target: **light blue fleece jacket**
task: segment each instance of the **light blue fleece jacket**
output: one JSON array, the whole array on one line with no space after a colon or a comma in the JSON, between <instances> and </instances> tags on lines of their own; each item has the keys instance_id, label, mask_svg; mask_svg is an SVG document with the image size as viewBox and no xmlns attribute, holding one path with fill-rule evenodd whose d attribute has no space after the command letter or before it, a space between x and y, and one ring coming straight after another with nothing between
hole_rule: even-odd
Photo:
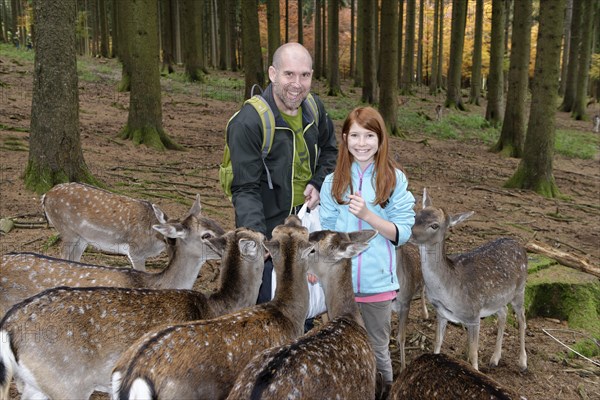
<instances>
[{"instance_id":1,"label":"light blue fleece jacket","mask_svg":"<svg viewBox=\"0 0 600 400\"><path fill-rule=\"evenodd\" d=\"M414 206L415 200L413 196L407 189L408 182L406 177L402 171L396 169L396 186L385 208L373 203L375 196L375 178L373 174L374 164L370 164L363 172L357 163L352 164L352 187L355 192L360 192L370 211L385 219L394 223L398 230L398 246L408 241L415 218ZM358 295L367 295L381 293L399 289L398 280L396 273L396 253L394 244L383 236L379 234L371 240L368 249L352 259L352 275L354 291ZM333 173L326 176L320 192L320 218L322 229L343 232L349 232L370 229L374 229L369 224L350 213L348 204L338 204L332 195Z\"/></svg>"}]
</instances>

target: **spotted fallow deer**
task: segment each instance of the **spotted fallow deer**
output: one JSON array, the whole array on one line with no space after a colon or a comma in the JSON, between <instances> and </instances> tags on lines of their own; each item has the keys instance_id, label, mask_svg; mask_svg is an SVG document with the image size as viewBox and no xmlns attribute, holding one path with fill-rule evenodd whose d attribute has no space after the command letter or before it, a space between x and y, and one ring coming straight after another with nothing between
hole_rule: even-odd
<instances>
[{"instance_id":1,"label":"spotted fallow deer","mask_svg":"<svg viewBox=\"0 0 600 400\"><path fill-rule=\"evenodd\" d=\"M523 371L527 368L527 357L525 349L525 332L526 326L524 306L524 296L527 274L527 253L522 245L510 238L501 238L485 244L467 253L455 254L450 257L446 254L445 236L448 229L473 215L473 211L449 216L442 208L433 207L431 198L424 189L422 209L417 212L410 240L419 246L423 276L428 299L436 310L437 325L434 349L434 353L439 353L448 321L465 325L468 332L468 357L473 367L478 370L478 343L480 324L480 319L494 314L498 315L498 330L495 348L489 366L497 366L501 356L502 341L507 315L507 304L511 304L518 320L520 341L520 350L518 364Z\"/></svg>"},{"instance_id":2,"label":"spotted fallow deer","mask_svg":"<svg viewBox=\"0 0 600 400\"><path fill-rule=\"evenodd\" d=\"M288 344L266 350L255 356L238 377L227 400L247 399L271 399L275 400L287 398L310 399L340 399L353 400L374 399L376 390L376 366L375 359L353 291L351 258L368 248L368 243L378 232L371 230L346 233L323 231L313 232L309 241L317 243L316 252L310 257L315 259L310 263L309 271L318 277L324 291L329 322Z\"/></svg>"},{"instance_id":3,"label":"spotted fallow deer","mask_svg":"<svg viewBox=\"0 0 600 400\"><path fill-rule=\"evenodd\" d=\"M165 214L148 201L139 200L81 183L64 183L55 186L42 196L42 207L48 221L60 234L62 250L61 258L73 261L80 261L83 253L88 245L109 253L127 255L134 269L144 271L146 258L157 256L165 249L165 241L161 234L152 228L153 225L168 222Z\"/></svg>"},{"instance_id":4,"label":"spotted fallow deer","mask_svg":"<svg viewBox=\"0 0 600 400\"><path fill-rule=\"evenodd\" d=\"M169 239L172 255L165 269L157 273L144 272L128 268L122 268L85 264L54 258L32 253L11 253L3 255L0 262L0 316L4 315L11 306L46 289L62 286L79 287L105 286L112 287L170 289L191 289L204 262L211 259L219 259L220 255L215 252L202 240L223 235L224 231L215 221L202 215L199 196L197 197L188 214L181 222L175 221L154 225L155 230Z\"/></svg>"},{"instance_id":5,"label":"spotted fallow deer","mask_svg":"<svg viewBox=\"0 0 600 400\"><path fill-rule=\"evenodd\" d=\"M277 287L273 300L214 319L172 325L148 333L128 349L118 361L113 371L112 378L113 399L139 399L143 398L178 399L224 399L228 394L236 377L254 355L267 348L284 344L302 335L308 308L308 292L307 273L310 253L314 251L315 245L308 242L308 231L300 225L300 221L295 216L282 225L273 228L272 240L265 243L274 261L274 267L277 272Z\"/></svg>"},{"instance_id":6,"label":"spotted fallow deer","mask_svg":"<svg viewBox=\"0 0 600 400\"><path fill-rule=\"evenodd\" d=\"M145 333L162 325L212 318L255 304L262 278L264 263L263 235L240 227L220 237L207 239L206 243L222 256L220 271L220 288L209 296L192 290L164 290L109 288L56 288L45 291L14 306L0 323L0 371L6 371L5 375L0 377L0 393L6 393L12 373L19 384L23 398L59 398L88 399L95 390L110 393L110 375L116 361L131 344Z\"/></svg>"}]
</instances>

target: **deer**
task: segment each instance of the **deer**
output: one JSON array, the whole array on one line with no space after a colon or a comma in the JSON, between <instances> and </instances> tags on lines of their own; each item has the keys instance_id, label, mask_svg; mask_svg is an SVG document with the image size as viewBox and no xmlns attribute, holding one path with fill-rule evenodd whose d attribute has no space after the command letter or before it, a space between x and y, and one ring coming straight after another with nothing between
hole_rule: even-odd
<instances>
[{"instance_id":1,"label":"deer","mask_svg":"<svg viewBox=\"0 0 600 400\"><path fill-rule=\"evenodd\" d=\"M220 288L209 296L193 290L165 289L161 290L95 287L91 288L76 288L64 287L49 289L26 300L13 307L0 323L0 371L9 371L0 377L0 398L5 399L12 374L19 383L23 398L67 398L88 399L95 390L110 393L110 378L115 362L125 350L146 332L162 325L214 318L255 304L261 283L264 264L264 236L243 227L219 237L205 239L206 244L222 256L220 271Z\"/></svg>"},{"instance_id":2,"label":"deer","mask_svg":"<svg viewBox=\"0 0 600 400\"><path fill-rule=\"evenodd\" d=\"M356 303L352 283L352 258L367 248L369 240L377 235L377 231L368 230L346 233L323 230L311 233L309 241L318 244L308 271L318 277L324 291L329 321L324 325L287 344L265 350L254 357L238 376L227 399L273 399L296 398L315 399L319 398L366 399L374 399L376 391L376 362L359 309Z\"/></svg>"},{"instance_id":3,"label":"deer","mask_svg":"<svg viewBox=\"0 0 600 400\"><path fill-rule=\"evenodd\" d=\"M480 326L480 319L494 314L498 315L498 327L496 345L489 364L492 368L497 366L501 356L503 334L506 324L507 304L511 304L517 318L519 328L520 348L518 364L522 371L527 369L527 357L525 349L525 332L526 326L524 304L524 297L527 274L527 254L525 248L515 240L510 238L500 238L485 244L469 252L448 256L446 252L445 237L447 230L474 215L473 211L450 215L442 208L434 207L431 198L423 189L422 209L417 212L410 240L419 246L423 277L425 284L427 297L436 311L437 325L435 337L434 354L440 353L447 322L459 323L467 326L468 338L468 359L475 370L478 370L478 342Z\"/></svg>"},{"instance_id":4,"label":"deer","mask_svg":"<svg viewBox=\"0 0 600 400\"><path fill-rule=\"evenodd\" d=\"M274 267L277 272L277 286L274 298L269 302L253 306L215 319L174 324L149 332L133 344L116 363L111 378L113 399L159 398L164 399L197 399L201 398L224 399L228 394L237 375L254 355L267 348L287 343L303 334L305 317L308 311L308 290L307 273L310 253L314 251L315 244L308 243L308 230L301 226L299 219L295 216L286 218L285 224L273 228L272 239L264 243L274 261Z\"/></svg>"},{"instance_id":5,"label":"deer","mask_svg":"<svg viewBox=\"0 0 600 400\"><path fill-rule=\"evenodd\" d=\"M408 324L408 317L412 300L416 295L420 294L420 306L421 314L423 319L428 319L429 316L426 304L425 288L421 268L419 249L415 244L410 243L406 243L396 249L397 273L399 288L396 299L393 303L394 311L396 312L398 320L398 328L397 339L400 356L401 366L401 371L406 368L405 348L406 336L406 328Z\"/></svg>"},{"instance_id":6,"label":"deer","mask_svg":"<svg viewBox=\"0 0 600 400\"><path fill-rule=\"evenodd\" d=\"M435 108L436 120L437 121L441 121L443 116L443 107L441 104L437 104Z\"/></svg>"},{"instance_id":7,"label":"deer","mask_svg":"<svg viewBox=\"0 0 600 400\"><path fill-rule=\"evenodd\" d=\"M600 113L596 113L592 118L593 132L595 133L599 133L600 131Z\"/></svg>"},{"instance_id":8,"label":"deer","mask_svg":"<svg viewBox=\"0 0 600 400\"><path fill-rule=\"evenodd\" d=\"M191 289L203 265L207 260L220 259L220 255L201 240L222 236L225 232L214 220L202 215L199 195L198 195L187 216L180 223L178 220L154 225L153 228L168 239L172 255L166 267L161 272L153 273L124 268L94 265L59 259L33 253L10 253L3 255L0 264L1 275L0 280L0 316L4 315L10 307L46 289L59 286L82 287L101 286L112 287L170 289Z\"/></svg>"},{"instance_id":9,"label":"deer","mask_svg":"<svg viewBox=\"0 0 600 400\"><path fill-rule=\"evenodd\" d=\"M153 225L167 222L167 216L154 205L147 201L135 199L85 184L73 182L56 185L41 197L42 208L49 224L59 232L61 240L61 258L79 262L88 244L100 250L114 254L127 255L134 269L144 271L146 258L157 256L166 249L164 238L152 228Z\"/></svg>"},{"instance_id":10,"label":"deer","mask_svg":"<svg viewBox=\"0 0 600 400\"><path fill-rule=\"evenodd\" d=\"M488 376L476 370L469 364L445 354L439 354L425 353L411 362L409 366L395 379L390 391L389 400L414 399L431 400L436 399L513 400L525 399L511 389L503 386Z\"/></svg>"}]
</instances>

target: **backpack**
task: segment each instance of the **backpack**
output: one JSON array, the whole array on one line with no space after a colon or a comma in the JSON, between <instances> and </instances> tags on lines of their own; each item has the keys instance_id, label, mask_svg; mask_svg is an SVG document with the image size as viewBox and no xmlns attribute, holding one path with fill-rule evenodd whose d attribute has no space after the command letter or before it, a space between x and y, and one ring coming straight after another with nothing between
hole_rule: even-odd
<instances>
[{"instance_id":1,"label":"backpack","mask_svg":"<svg viewBox=\"0 0 600 400\"><path fill-rule=\"evenodd\" d=\"M275 123L274 114L270 106L264 97L260 94L254 94L254 89L259 86L255 84L252 88L252 97L245 101L243 105L248 104L254 107L258 114L261 120L263 137L261 158L266 171L269 189L273 189L273 186L270 173L265 162L265 160L271 149L275 132ZM219 167L219 178L222 189L230 201L232 197L231 188L231 184L233 180L233 170L231 165L230 152L227 141L227 136L225 137L225 145L222 162ZM314 118L315 124L318 128L319 112L317 104L311 93L309 93L306 99L309 111ZM231 118L228 122L225 133L227 135L227 129L229 123L239 112L238 110Z\"/></svg>"}]
</instances>

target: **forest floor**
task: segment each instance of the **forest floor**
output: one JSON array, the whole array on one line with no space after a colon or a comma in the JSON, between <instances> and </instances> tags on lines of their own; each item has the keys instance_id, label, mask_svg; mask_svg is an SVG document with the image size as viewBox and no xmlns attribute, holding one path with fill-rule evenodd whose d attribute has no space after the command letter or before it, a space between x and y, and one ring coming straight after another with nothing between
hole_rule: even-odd
<instances>
[{"instance_id":1,"label":"forest floor","mask_svg":"<svg viewBox=\"0 0 600 400\"><path fill-rule=\"evenodd\" d=\"M452 231L448 240L448 251L453 252L465 251L501 236L512 236L524 243L534 239L588 260L594 265L600 265L600 164L597 158L585 160L568 158L557 155L554 160L554 177L565 198L547 199L525 190L507 190L502 185L515 171L519 161L488 152L489 145L478 139L442 139L432 135L412 131L405 139L391 138L391 149L399 158L409 178L409 187L419 202L425 186L436 205L442 205L450 213L474 210L476 215ZM214 218L226 228L234 228L232 206L222 193L218 183L218 165L221 160L226 122L241 104L241 92L237 101L219 101L207 96L207 85L193 85L162 78L164 129L186 150L160 152L119 139L117 134L127 121L128 95L115 90L121 69L111 60L89 60L90 64L102 75L97 81L80 80L80 131L84 157L91 172L111 189L156 203L171 217L182 217L188 210L196 193L200 194L204 213ZM497 369L487 367L496 335L494 320L485 319L480 336L480 370L497 381L515 390L528 399L600 399L600 368L581 358L567 357L568 350L546 333L550 332L566 345L590 337L590 333L573 329L558 319L537 317L528 319L526 344L529 361L527 372L520 372L517 365L518 333L513 323L508 325L504 340L503 356ZM33 63L0 55L0 217L10 217L20 222L19 227L0 237L0 252L33 251L55 256L59 254L58 246L52 243L56 234L54 230L38 223L42 217L39 196L23 188L22 174L27 163L33 68ZM407 359L411 360L424 352L432 351L435 323L432 306L429 320L422 320L414 301L408 328ZM467 332L459 326L450 325L441 351L463 358ZM424 90L415 97L401 99L401 106L433 117L435 105L444 99L427 96ZM331 110L341 103L358 104L360 93L344 83L345 98L328 98L323 82L315 82L314 87ZM201 272L196 288L203 290L215 289L219 263L209 263ZM128 266L125 258L87 251L82 261ZM571 120L565 113L557 113L558 127L584 131L591 131L591 122ZM149 268L160 268L165 262L165 255L147 262ZM469 113L485 115L484 106L469 106ZM344 116L334 115L338 134ZM242 75L211 72L225 78ZM19 398L13 387L13 398Z\"/></svg>"}]
</instances>

